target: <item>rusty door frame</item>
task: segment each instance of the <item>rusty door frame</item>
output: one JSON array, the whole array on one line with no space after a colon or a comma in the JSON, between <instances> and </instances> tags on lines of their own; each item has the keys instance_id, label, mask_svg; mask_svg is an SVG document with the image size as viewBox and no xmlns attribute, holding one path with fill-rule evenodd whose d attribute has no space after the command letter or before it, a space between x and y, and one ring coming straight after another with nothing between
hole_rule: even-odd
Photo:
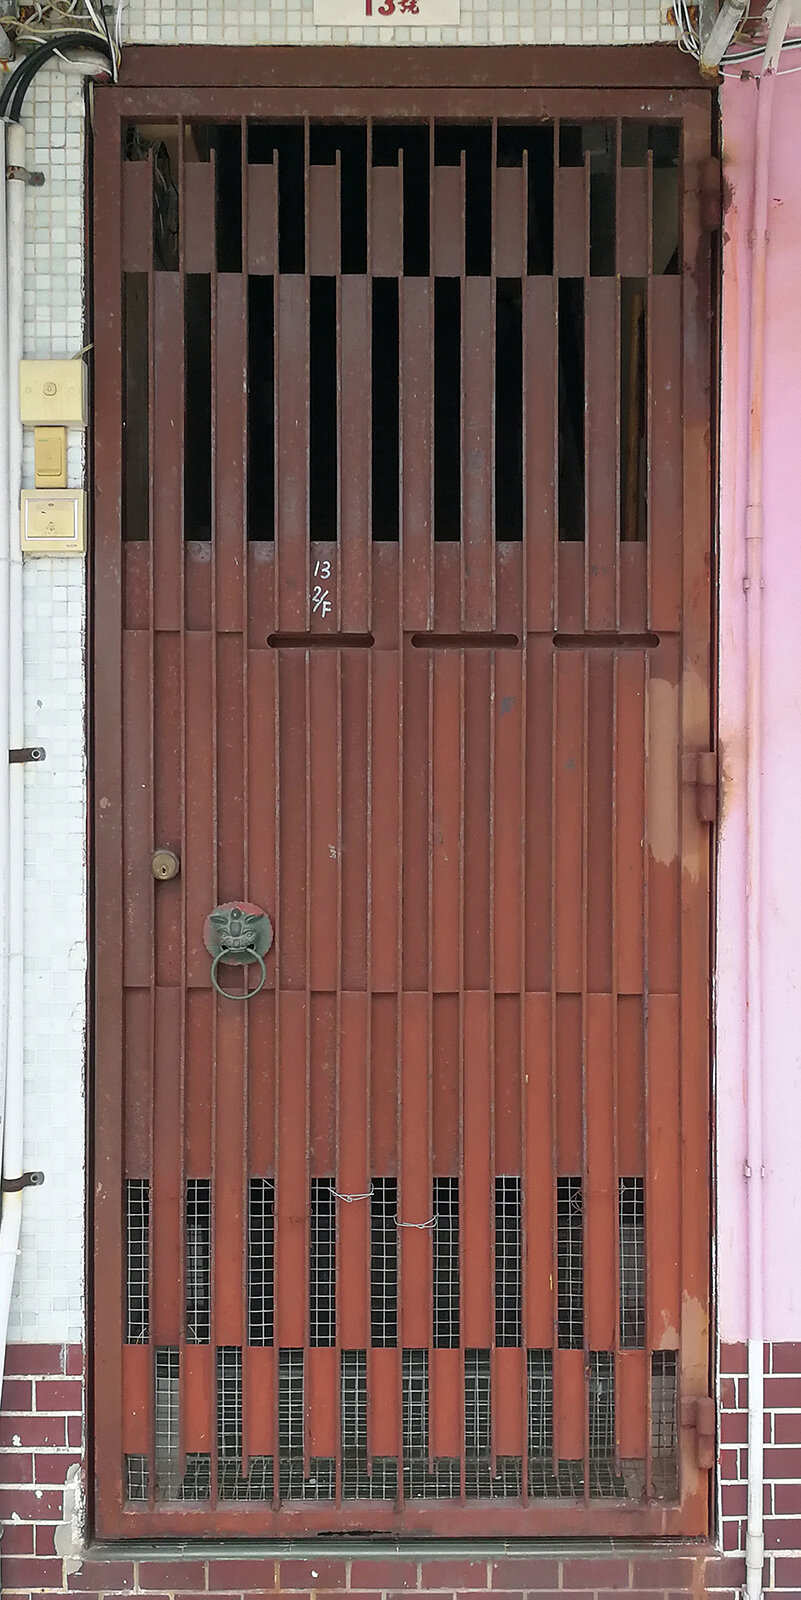
<instances>
[{"instance_id":1,"label":"rusty door frame","mask_svg":"<svg viewBox=\"0 0 801 1600\"><path fill-rule=\"evenodd\" d=\"M93 302L96 339L94 477L94 526L90 612L92 632L93 930L91 1193L89 1213L95 1244L89 1268L94 1331L90 1341L93 1462L120 1458L122 1258L118 1194L122 1124L122 884L121 638L119 536L121 505L121 418L120 349L121 199L120 130L122 119L163 115L221 117L292 115L307 112L344 116L394 111L398 116L549 116L554 88L574 88L571 110L578 120L600 111L599 98L615 88L645 88L636 110L659 117L682 114L689 147L708 154L714 102L692 66L671 49L482 48L401 50L390 48L191 48L136 48L125 53L120 85L97 92L94 108L94 143L115 155L95 164L93 176ZM692 494L692 483L711 482L713 339L706 360L696 341L711 317L710 252L694 205L686 251L699 265L685 272L684 409L684 528L694 530L684 547L683 682L708 685L701 694L684 696L683 750L709 747L714 686L711 571L712 499ZM681 807L684 888L697 907L690 918L683 898L680 1107L682 1140L688 1162L709 1173L710 1206L712 1165L709 1026L711 979L711 854L708 832L697 823L694 788L685 784ZM682 1281L685 1298L697 1302L700 1314L693 1386L698 1394L708 1389L713 1340L704 1319L713 1292L709 1209L698 1208L691 1241L684 1231ZM96 1474L92 1518L102 1515L104 1538L136 1535L138 1518L122 1511L114 1489ZM651 1508L630 1507L624 1515L628 1536L682 1535L681 1512ZM591 1536L604 1506L560 1507L555 1533ZM216 1533L244 1531L241 1508L216 1510ZM158 1515L165 1534L187 1532L186 1512L167 1507ZM481 1527L468 1507L461 1544ZM708 905L708 914L698 916L698 897Z\"/></svg>"}]
</instances>

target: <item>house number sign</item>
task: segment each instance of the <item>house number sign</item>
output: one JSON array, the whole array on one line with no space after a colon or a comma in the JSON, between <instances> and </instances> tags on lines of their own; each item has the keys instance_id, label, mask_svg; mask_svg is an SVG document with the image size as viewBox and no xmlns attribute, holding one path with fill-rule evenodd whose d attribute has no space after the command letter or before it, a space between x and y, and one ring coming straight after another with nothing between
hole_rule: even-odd
<instances>
[{"instance_id":1,"label":"house number sign","mask_svg":"<svg viewBox=\"0 0 801 1600\"><path fill-rule=\"evenodd\" d=\"M460 0L314 0L314 23L320 24L346 26L355 25L379 26L384 28L440 26L458 24L460 17Z\"/></svg>"}]
</instances>

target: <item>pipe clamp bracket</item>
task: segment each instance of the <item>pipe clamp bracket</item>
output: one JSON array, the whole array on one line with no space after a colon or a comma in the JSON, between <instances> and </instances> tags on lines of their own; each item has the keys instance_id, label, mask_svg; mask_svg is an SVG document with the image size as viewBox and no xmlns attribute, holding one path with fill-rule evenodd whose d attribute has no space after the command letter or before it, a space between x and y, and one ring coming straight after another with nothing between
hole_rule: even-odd
<instances>
[{"instance_id":1,"label":"pipe clamp bracket","mask_svg":"<svg viewBox=\"0 0 801 1600\"><path fill-rule=\"evenodd\" d=\"M6 179L20 181L31 187L43 187L45 180L45 175L43 171L31 170L19 165L11 164L6 167Z\"/></svg>"},{"instance_id":2,"label":"pipe clamp bracket","mask_svg":"<svg viewBox=\"0 0 801 1600\"><path fill-rule=\"evenodd\" d=\"M41 1171L30 1171L22 1173L18 1178L4 1178L0 1183L0 1192L5 1193L16 1193L28 1187L41 1186L45 1180L45 1174Z\"/></svg>"},{"instance_id":3,"label":"pipe clamp bracket","mask_svg":"<svg viewBox=\"0 0 801 1600\"><path fill-rule=\"evenodd\" d=\"M45 748L41 746L33 746L10 749L8 757L10 764L40 763L45 760L46 753Z\"/></svg>"}]
</instances>

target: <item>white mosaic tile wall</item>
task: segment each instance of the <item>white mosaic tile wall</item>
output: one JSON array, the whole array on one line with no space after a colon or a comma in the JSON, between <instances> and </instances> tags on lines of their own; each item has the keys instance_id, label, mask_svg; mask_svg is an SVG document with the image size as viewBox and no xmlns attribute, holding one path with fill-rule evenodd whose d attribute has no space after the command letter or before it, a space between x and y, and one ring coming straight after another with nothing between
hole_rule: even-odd
<instances>
[{"instance_id":1,"label":"white mosaic tile wall","mask_svg":"<svg viewBox=\"0 0 801 1600\"><path fill-rule=\"evenodd\" d=\"M85 570L82 561L38 558L25 561L25 741L45 744L48 760L26 777L26 974L25 978L26 1164L46 1171L45 1186L27 1192L10 1332L12 1339L57 1342L81 1338L83 1318L86 820L84 701ZM83 345L84 105L82 81L50 65L39 76L27 100L24 121L29 140L28 161L47 175L44 188L28 190L25 352L27 356L73 356ZM396 32L398 43L637 43L675 37L664 20L666 5L620 4L605 9L587 0L521 0L498 3L463 0L460 27ZM204 0L175 4L136 0L126 10L126 38L148 43L378 43L377 29L314 28L311 0L263 0L260 5ZM78 433L70 439L70 483L83 481L82 439ZM32 485L32 462L27 451L24 483Z\"/></svg>"},{"instance_id":2,"label":"white mosaic tile wall","mask_svg":"<svg viewBox=\"0 0 801 1600\"><path fill-rule=\"evenodd\" d=\"M586 0L477 0L462 0L460 26L422 29L396 28L391 37L399 44L442 44L639 43L675 39L675 30L667 21L668 2L599 4ZM227 0L180 0L159 5L152 0L134 0L126 8L126 37L135 42L342 44L388 43L387 33L375 27L321 27L313 23L313 0L264 0L239 6Z\"/></svg>"},{"instance_id":3,"label":"white mosaic tile wall","mask_svg":"<svg viewBox=\"0 0 801 1600\"><path fill-rule=\"evenodd\" d=\"M24 564L25 742L45 745L46 762L25 772L25 1164L45 1171L45 1184L24 1194L21 1250L10 1323L11 1338L52 1342L80 1338L82 1332L86 922L85 869L86 801L83 644L85 611L85 569L79 559L35 558ZM40 74L26 103L27 161L47 179L41 189L28 189L26 227L25 356L74 356L84 342L83 293L83 184L84 100L81 82L55 69ZM83 481L82 435L70 436L70 483ZM24 464L24 484L33 485L30 442Z\"/></svg>"}]
</instances>

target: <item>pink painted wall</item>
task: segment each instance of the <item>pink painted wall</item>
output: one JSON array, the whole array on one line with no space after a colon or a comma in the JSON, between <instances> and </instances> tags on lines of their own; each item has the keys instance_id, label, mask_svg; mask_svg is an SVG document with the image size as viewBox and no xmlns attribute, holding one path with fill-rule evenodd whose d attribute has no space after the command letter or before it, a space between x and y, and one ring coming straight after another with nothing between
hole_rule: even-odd
<instances>
[{"instance_id":1,"label":"pink painted wall","mask_svg":"<svg viewBox=\"0 0 801 1600\"><path fill-rule=\"evenodd\" d=\"M770 184L764 431L764 697L762 958L764 987L766 1279L765 1338L798 1340L801 1329L801 73L784 71L775 85ZM718 1255L720 1334L726 1342L746 1337L745 1122L745 605L743 587L748 408L749 236L756 89L753 84L729 79L723 90L723 158L728 197L723 239L722 424L720 554L720 741L724 776L719 855L718 947L716 976L718 1143Z\"/></svg>"}]
</instances>

